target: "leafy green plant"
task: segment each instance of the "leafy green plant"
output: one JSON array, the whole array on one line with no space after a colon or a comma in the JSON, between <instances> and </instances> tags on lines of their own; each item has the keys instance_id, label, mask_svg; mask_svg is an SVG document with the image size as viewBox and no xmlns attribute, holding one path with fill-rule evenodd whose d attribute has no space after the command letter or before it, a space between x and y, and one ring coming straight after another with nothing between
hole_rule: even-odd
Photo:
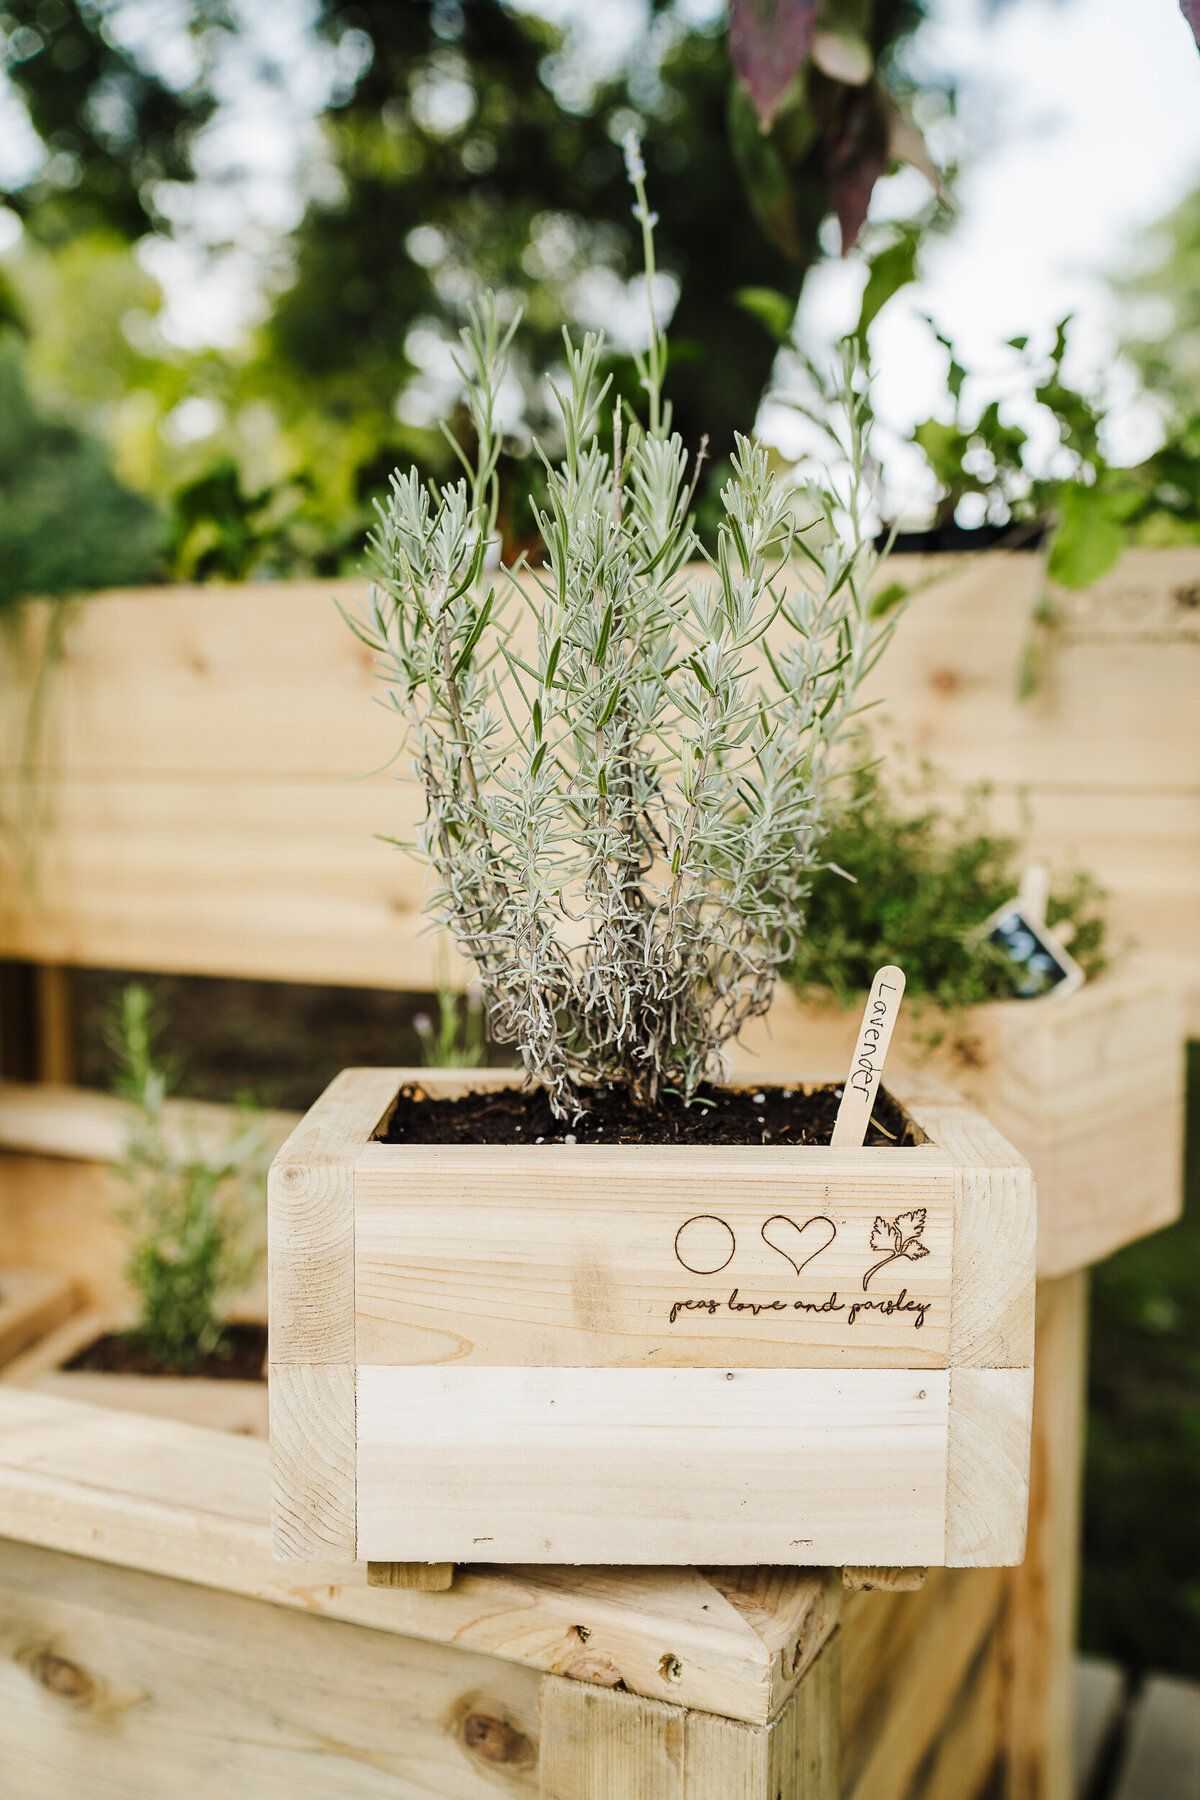
<instances>
[{"instance_id":1,"label":"leafy green plant","mask_svg":"<svg viewBox=\"0 0 1200 1800\"><path fill-rule=\"evenodd\" d=\"M156 578L163 523L152 504L121 485L112 472L105 448L73 427L44 417L33 403L26 387L22 350L15 336L0 331L0 610L27 596L57 597Z\"/></svg>"},{"instance_id":2,"label":"leafy green plant","mask_svg":"<svg viewBox=\"0 0 1200 1800\"><path fill-rule=\"evenodd\" d=\"M115 1170L132 1195L118 1215L133 1239L125 1271L138 1300L139 1314L131 1336L162 1369L188 1373L203 1357L222 1350L221 1304L248 1284L262 1256L257 1234L262 1218L266 1161L258 1123L250 1113L219 1142L202 1142L197 1130L179 1149L179 1126L172 1130L164 1110L172 1080L170 1067L156 1056L156 1029L149 990L138 983L124 988L112 1038L119 1065L114 1089L133 1106L134 1116L125 1156Z\"/></svg>"},{"instance_id":3,"label":"leafy green plant","mask_svg":"<svg viewBox=\"0 0 1200 1800\"><path fill-rule=\"evenodd\" d=\"M462 996L447 984L439 986L436 997L437 1019L425 1013L415 1014L412 1022L421 1046L422 1060L427 1067L480 1067L486 1059L483 998L478 984L472 982Z\"/></svg>"},{"instance_id":4,"label":"leafy green plant","mask_svg":"<svg viewBox=\"0 0 1200 1800\"><path fill-rule=\"evenodd\" d=\"M496 518L497 399L516 322L503 331L489 297L461 337L476 455L455 487L396 473L373 540L377 579L353 628L376 653L390 703L403 721L427 812L416 847L438 876L429 909L477 967L494 1042L512 1044L561 1117L584 1109L589 1086L620 1081L647 1108L669 1087L690 1097L746 1020L763 1012L802 922L802 904L830 817L839 746L851 731L857 687L884 649L897 616L875 617L868 594L877 563L864 475L869 408L851 360L841 394L843 484L822 476L799 495L774 478L766 451L739 437L707 579L687 578L683 566L700 553L690 514L697 478L663 396L668 344L654 317L654 237L639 146L631 136L625 150L642 233L650 317L649 348L637 359L647 423L615 410L611 456L598 438L610 385L600 377L600 339L565 340L566 369L555 391L565 449L557 463L544 453L549 501L538 517L548 564L546 575L482 586L484 552Z\"/></svg>"},{"instance_id":5,"label":"leafy green plant","mask_svg":"<svg viewBox=\"0 0 1200 1800\"><path fill-rule=\"evenodd\" d=\"M943 811L929 774L901 799L886 790L874 765L852 776L853 802L834 820L824 846L825 867L816 875L807 904L806 932L788 968L788 980L805 992L825 991L847 1006L868 987L878 967L892 961L906 970L906 999L918 1008L930 1004L949 1010L1016 996L1012 966L977 933L984 920L1017 891L1020 875L1020 840L993 832L986 817L986 788L972 791L958 810ZM1101 892L1090 876L1078 871L1055 882L1047 909L1047 922L1069 940L1071 953L1090 977L1104 968L1104 920L1099 908Z\"/></svg>"},{"instance_id":6,"label":"leafy green plant","mask_svg":"<svg viewBox=\"0 0 1200 1800\"><path fill-rule=\"evenodd\" d=\"M1200 411L1176 409L1164 418L1164 440L1158 449L1136 466L1110 463L1103 446L1108 404L1104 393L1076 388L1063 373L1070 319L1061 321L1047 356L1036 355L1025 336L1009 341L1021 359L1019 382L1051 419L1058 442L1058 465L1052 473L1032 473L1025 459L1029 433L1005 418L1001 399L970 407L963 398L967 375L949 340L937 334L949 357L950 419L932 418L917 426L914 435L941 487L936 523L949 524L967 495L983 500L989 520L1013 523L1014 538L1048 528L1047 574L1066 588L1084 588L1109 571L1127 543L1200 542Z\"/></svg>"}]
</instances>

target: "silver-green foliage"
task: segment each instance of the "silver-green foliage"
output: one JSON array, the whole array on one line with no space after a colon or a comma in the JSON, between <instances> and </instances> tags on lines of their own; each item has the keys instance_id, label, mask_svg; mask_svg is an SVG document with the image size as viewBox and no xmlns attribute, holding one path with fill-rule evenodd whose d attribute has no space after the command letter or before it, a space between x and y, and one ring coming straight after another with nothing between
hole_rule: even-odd
<instances>
[{"instance_id":1,"label":"silver-green foliage","mask_svg":"<svg viewBox=\"0 0 1200 1800\"><path fill-rule=\"evenodd\" d=\"M118 1216L133 1236L125 1272L140 1304L133 1335L159 1365L186 1372L222 1344L221 1304L248 1284L260 1260L266 1162L261 1130L252 1113L219 1135L169 1126L165 1108L169 1085L167 1068L156 1056L151 998L146 988L135 983L124 989L114 1037L119 1060L116 1091L132 1104L132 1123L125 1154L115 1170L131 1194Z\"/></svg>"},{"instance_id":2,"label":"silver-green foliage","mask_svg":"<svg viewBox=\"0 0 1200 1800\"><path fill-rule=\"evenodd\" d=\"M895 620L873 618L867 592L875 564L864 475L867 404L849 369L843 393L845 475L839 486L826 474L799 493L776 480L766 451L739 437L714 556L703 553L689 518L694 477L661 395L667 344L652 318L651 347L638 365L648 404L645 427L614 413L612 454L599 441L608 395L597 337L566 343L565 379L555 389L564 449L545 465L549 504L539 519L547 566L522 580L484 581L484 557L496 509L497 397L515 324L502 333L489 297L461 336L478 461L457 484L426 488L415 473L394 474L372 543L377 577L354 629L377 652L389 702L401 717L428 808L416 848L437 873L429 909L477 965L494 1040L514 1046L561 1116L584 1106L589 1085L624 1080L646 1106L669 1088L690 1096L745 1021L766 1009L778 969L793 956L808 883L831 815L830 781L862 678L876 660ZM635 145L629 157L651 284L653 229Z\"/></svg>"}]
</instances>

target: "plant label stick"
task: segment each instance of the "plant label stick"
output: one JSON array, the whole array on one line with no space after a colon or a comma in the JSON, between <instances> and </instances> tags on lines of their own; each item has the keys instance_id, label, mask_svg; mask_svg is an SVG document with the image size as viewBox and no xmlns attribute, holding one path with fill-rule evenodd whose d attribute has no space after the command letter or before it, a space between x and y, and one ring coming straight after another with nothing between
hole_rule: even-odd
<instances>
[{"instance_id":1,"label":"plant label stick","mask_svg":"<svg viewBox=\"0 0 1200 1800\"><path fill-rule=\"evenodd\" d=\"M905 977L902 969L888 964L876 973L868 996L849 1074L846 1080L831 1139L831 1146L860 1148L864 1143L887 1052L905 988Z\"/></svg>"}]
</instances>

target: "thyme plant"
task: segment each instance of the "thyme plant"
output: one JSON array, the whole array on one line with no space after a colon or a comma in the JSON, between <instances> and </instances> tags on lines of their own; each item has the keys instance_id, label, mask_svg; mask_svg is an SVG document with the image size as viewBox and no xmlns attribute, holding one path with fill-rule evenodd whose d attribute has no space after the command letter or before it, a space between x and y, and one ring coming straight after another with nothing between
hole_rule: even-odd
<instances>
[{"instance_id":1,"label":"thyme plant","mask_svg":"<svg viewBox=\"0 0 1200 1800\"><path fill-rule=\"evenodd\" d=\"M377 654L388 702L402 718L427 810L415 849L436 872L428 909L477 966L493 1040L516 1047L529 1077L544 1086L559 1117L581 1112L594 1085L623 1082L645 1108L671 1089L689 1099L745 1021L766 1010L778 970L794 956L807 886L830 821L830 781L860 687L896 622L873 617L867 590L876 565L866 478L868 403L849 361L842 393L841 478L824 474L799 492L776 479L766 450L739 436L713 555L702 551L690 513L697 478L663 397L668 345L654 315L654 229L637 141L627 139L626 158L642 232L650 316L649 349L637 359L646 421L611 411L611 448L601 338L565 339L565 369L553 392L561 421L561 454L542 454L549 501L538 517L545 569L481 580L497 507L498 396L517 319L503 329L492 296L470 312L461 361L476 449L457 484L423 486L415 471L394 474L372 540L375 580L353 628Z\"/></svg>"},{"instance_id":2,"label":"thyme plant","mask_svg":"<svg viewBox=\"0 0 1200 1800\"><path fill-rule=\"evenodd\" d=\"M115 1168L131 1196L118 1215L133 1237L125 1272L138 1300L139 1313L131 1335L162 1368L189 1373L203 1357L221 1350L223 1330L219 1304L248 1284L260 1260L261 1247L256 1238L263 1211L266 1157L259 1127L251 1114L218 1144L201 1143L198 1135L181 1147L167 1125L165 1106L170 1085L168 1068L157 1056L150 994L144 986L133 983L123 990L113 1036L119 1060L115 1088L134 1107L133 1123L124 1158Z\"/></svg>"}]
</instances>

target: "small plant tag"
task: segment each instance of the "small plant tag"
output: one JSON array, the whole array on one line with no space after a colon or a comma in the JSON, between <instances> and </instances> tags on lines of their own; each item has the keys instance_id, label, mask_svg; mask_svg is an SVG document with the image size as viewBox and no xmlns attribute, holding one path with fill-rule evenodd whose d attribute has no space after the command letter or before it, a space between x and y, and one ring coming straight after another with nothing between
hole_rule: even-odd
<instances>
[{"instance_id":1,"label":"small plant tag","mask_svg":"<svg viewBox=\"0 0 1200 1800\"><path fill-rule=\"evenodd\" d=\"M867 1000L850 1070L846 1080L831 1140L834 1147L861 1147L865 1139L886 1056L905 988L905 975L898 967L887 964L876 973Z\"/></svg>"}]
</instances>

